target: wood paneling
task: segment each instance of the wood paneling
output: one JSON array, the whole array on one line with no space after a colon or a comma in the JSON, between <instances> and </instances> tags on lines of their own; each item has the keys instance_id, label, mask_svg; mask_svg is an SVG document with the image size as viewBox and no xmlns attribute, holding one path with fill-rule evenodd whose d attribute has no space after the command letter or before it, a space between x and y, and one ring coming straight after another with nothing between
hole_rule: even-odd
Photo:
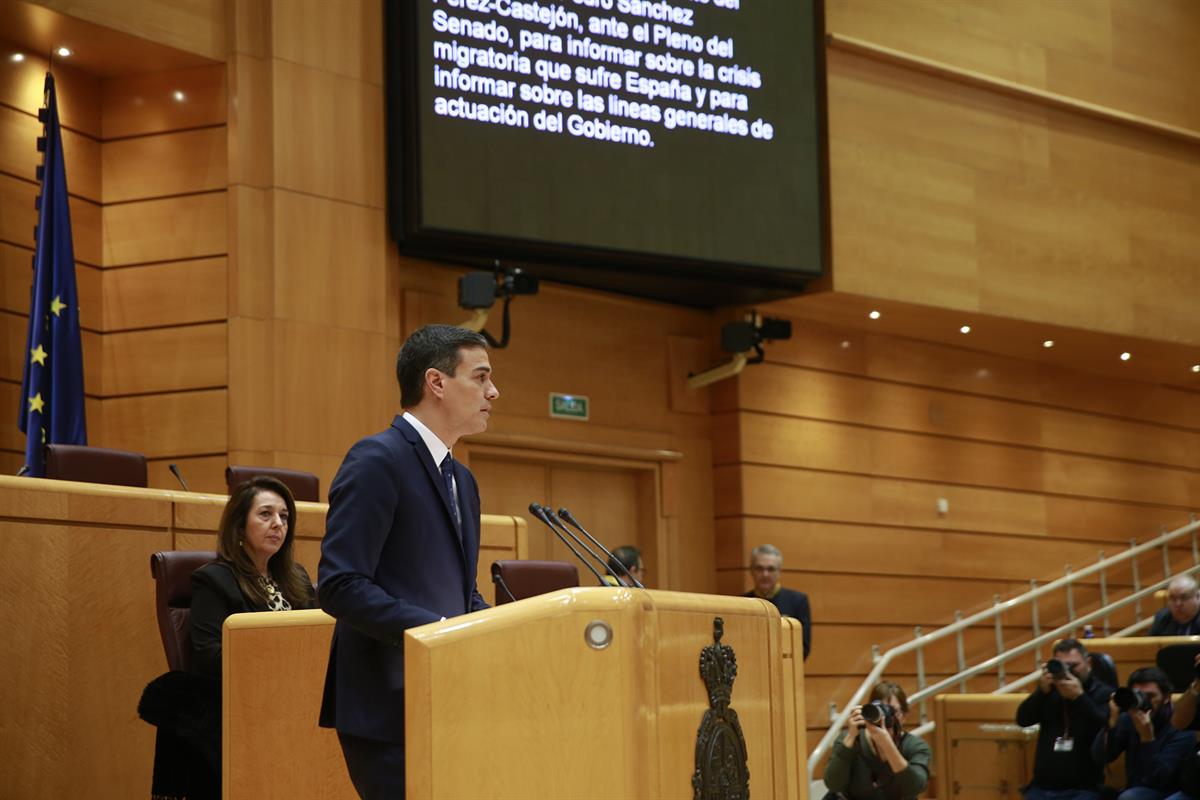
<instances>
[{"instance_id":1,"label":"wood paneling","mask_svg":"<svg viewBox=\"0 0 1200 800\"><path fill-rule=\"evenodd\" d=\"M275 181L282 188L382 209L384 198L384 153L383 92L381 85L364 83L282 60L275 60L273 66ZM297 130L304 130L305 136L295 136Z\"/></svg>"},{"instance_id":2,"label":"wood paneling","mask_svg":"<svg viewBox=\"0 0 1200 800\"><path fill-rule=\"evenodd\" d=\"M360 46L361 41L377 35L383 24L381 5L371 0L353 0L335 5L319 0L294 0L288 3L276 4L273 9L273 53L276 57L377 85L383 84L382 48Z\"/></svg>"},{"instance_id":3,"label":"wood paneling","mask_svg":"<svg viewBox=\"0 0 1200 800\"><path fill-rule=\"evenodd\" d=\"M99 422L103 437L90 440L93 445L143 452L148 458L165 458L190 455L209 455L227 452L227 391L221 389L128 397L101 400Z\"/></svg>"},{"instance_id":4,"label":"wood paneling","mask_svg":"<svg viewBox=\"0 0 1200 800\"><path fill-rule=\"evenodd\" d=\"M107 267L220 256L226 253L226 192L219 191L207 193L105 206L103 210L104 241L102 266ZM185 226L179 226L180 220L188 220Z\"/></svg>"},{"instance_id":5,"label":"wood paneling","mask_svg":"<svg viewBox=\"0 0 1200 800\"><path fill-rule=\"evenodd\" d=\"M105 142L103 149L104 201L112 203L224 189L226 185L226 132L223 125L205 128Z\"/></svg>"},{"instance_id":6,"label":"wood paneling","mask_svg":"<svg viewBox=\"0 0 1200 800\"><path fill-rule=\"evenodd\" d=\"M188 458L175 458L147 461L149 488L172 490L178 490L183 487L169 469L170 463L175 463L192 492L206 492L223 495L227 491L224 473L227 463L226 457L223 455Z\"/></svg>"},{"instance_id":7,"label":"wood paneling","mask_svg":"<svg viewBox=\"0 0 1200 800\"><path fill-rule=\"evenodd\" d=\"M13 312L22 315L27 315L29 311L32 282L32 268L33 250L0 242L0 310Z\"/></svg>"},{"instance_id":8,"label":"wood paneling","mask_svg":"<svg viewBox=\"0 0 1200 800\"><path fill-rule=\"evenodd\" d=\"M226 322L144 330L96 336L98 347L89 349L88 353L98 360L98 367L87 370L94 379L89 386L90 393L104 397L171 392L193 389L223 387L227 386L227 339Z\"/></svg>"},{"instance_id":9,"label":"wood paneling","mask_svg":"<svg viewBox=\"0 0 1200 800\"><path fill-rule=\"evenodd\" d=\"M37 4L71 17L86 21L142 39L209 59L223 60L225 53L225 4L219 0L125 0L119 3L108 0L35 0Z\"/></svg>"},{"instance_id":10,"label":"wood paneling","mask_svg":"<svg viewBox=\"0 0 1200 800\"><path fill-rule=\"evenodd\" d=\"M827 5L826 29L982 73L1199 130L1200 120L1188 76L1200 69L1196 31L1200 29L1200 12L1187 0L1168 0L1149 4L1128 0L1102 0L1048 5L1031 0L1012 2L963 0L878 3L871 0L843 0Z\"/></svg>"},{"instance_id":11,"label":"wood paneling","mask_svg":"<svg viewBox=\"0 0 1200 800\"><path fill-rule=\"evenodd\" d=\"M0 40L0 48L5 50L5 57L0 60L0 102L33 116L44 103L44 82L47 65L46 59L29 50L27 46L14 44ZM60 122L65 128L96 138L100 136L100 108L97 102L101 81L93 75L64 63L59 59L54 66L54 70ZM6 2L3 10L5 22L11 22L9 13L14 3ZM26 57L20 62L14 62L6 56L18 51Z\"/></svg>"},{"instance_id":12,"label":"wood paneling","mask_svg":"<svg viewBox=\"0 0 1200 800\"><path fill-rule=\"evenodd\" d=\"M31 181L36 180L36 169L43 161L43 154L37 150L37 139L43 135L44 127L37 119L36 114L29 114L12 108L0 106L0 172ZM95 202L100 201L99 144L93 139L64 129L62 133L65 169L70 193Z\"/></svg>"},{"instance_id":13,"label":"wood paneling","mask_svg":"<svg viewBox=\"0 0 1200 800\"><path fill-rule=\"evenodd\" d=\"M384 307L377 292L384 281L385 259L380 243L387 241L383 210L286 191L275 191L275 306L278 317L297 322L317 323L381 334L385 333Z\"/></svg>"},{"instance_id":14,"label":"wood paneling","mask_svg":"<svg viewBox=\"0 0 1200 800\"><path fill-rule=\"evenodd\" d=\"M834 248L833 288L838 291L1093 330L1198 344L1197 329L1178 296L1197 293L1195 232L1200 226L1196 203L1185 200L1200 180L1194 145L989 92L958 82L835 50L829 51L830 159ZM1114 179L1105 162L1139 174L1131 190ZM1169 253L1174 267L1163 269L1154 252ZM1134 240L1147 242L1135 252Z\"/></svg>"},{"instance_id":15,"label":"wood paneling","mask_svg":"<svg viewBox=\"0 0 1200 800\"><path fill-rule=\"evenodd\" d=\"M100 330L107 332L225 320L227 315L227 260L222 257L97 271L102 285L103 300ZM81 272L77 269L77 278L81 278Z\"/></svg>"},{"instance_id":16,"label":"wood paneling","mask_svg":"<svg viewBox=\"0 0 1200 800\"><path fill-rule=\"evenodd\" d=\"M102 109L103 113L102 130L105 141L119 138L221 125L226 121L225 71L223 64L178 70L112 78L103 81ZM184 93L184 101L176 100L176 91Z\"/></svg>"}]
</instances>

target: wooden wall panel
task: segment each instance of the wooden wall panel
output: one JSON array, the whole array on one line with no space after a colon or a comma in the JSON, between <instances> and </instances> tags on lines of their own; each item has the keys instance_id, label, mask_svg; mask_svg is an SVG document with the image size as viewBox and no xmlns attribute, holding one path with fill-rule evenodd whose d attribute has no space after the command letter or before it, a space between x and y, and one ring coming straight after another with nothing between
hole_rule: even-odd
<instances>
[{"instance_id":1,"label":"wooden wall panel","mask_svg":"<svg viewBox=\"0 0 1200 800\"><path fill-rule=\"evenodd\" d=\"M207 58L219 60L224 58L226 30L225 20L226 4L220 0L123 0L119 3L108 0L34 0L38 5L133 36Z\"/></svg>"},{"instance_id":2,"label":"wooden wall panel","mask_svg":"<svg viewBox=\"0 0 1200 800\"><path fill-rule=\"evenodd\" d=\"M382 334L386 332L383 304L379 302L378 291L383 282L386 263L381 245L387 236L383 210L287 191L276 191L275 196L275 232L274 252L277 260L274 300L278 317L298 322L327 323L340 327Z\"/></svg>"},{"instance_id":3,"label":"wooden wall panel","mask_svg":"<svg viewBox=\"0 0 1200 800\"><path fill-rule=\"evenodd\" d=\"M227 318L227 259L223 257L211 258L99 271L102 283L103 311L100 329L106 332L218 321Z\"/></svg>"},{"instance_id":4,"label":"wooden wall panel","mask_svg":"<svg viewBox=\"0 0 1200 800\"><path fill-rule=\"evenodd\" d=\"M99 378L88 392L104 397L171 392L193 389L208 389L227 386L227 337L226 322L113 333L98 338L98 368L90 372Z\"/></svg>"},{"instance_id":5,"label":"wooden wall panel","mask_svg":"<svg viewBox=\"0 0 1200 800\"><path fill-rule=\"evenodd\" d=\"M43 162L43 154L37 151L36 143L45 128L37 119L36 113L28 113L0 105L0 171L16 177L32 181L36 180L36 167ZM65 165L69 192L97 203L100 198L100 175L98 169L99 142L64 128L62 132Z\"/></svg>"},{"instance_id":6,"label":"wooden wall panel","mask_svg":"<svg viewBox=\"0 0 1200 800\"><path fill-rule=\"evenodd\" d=\"M0 242L0 311L8 311L24 315L28 314L30 299L33 250Z\"/></svg>"},{"instance_id":7,"label":"wooden wall panel","mask_svg":"<svg viewBox=\"0 0 1200 800\"><path fill-rule=\"evenodd\" d=\"M101 132L99 103L100 79L93 75L64 62L60 58L54 66L60 121L63 127L97 139ZM34 116L44 102L44 85L47 63L44 57L28 52L28 48L0 41L7 53L21 52L26 56L22 62L14 62L7 58L0 60L0 103Z\"/></svg>"},{"instance_id":8,"label":"wooden wall panel","mask_svg":"<svg viewBox=\"0 0 1200 800\"><path fill-rule=\"evenodd\" d=\"M143 452L148 458L167 458L176 456L225 453L227 449L227 391L211 390L136 396L101 400L99 424L104 436L89 440L96 445Z\"/></svg>"},{"instance_id":9,"label":"wooden wall panel","mask_svg":"<svg viewBox=\"0 0 1200 800\"><path fill-rule=\"evenodd\" d=\"M103 209L104 240L102 265L106 267L143 264L164 261L214 257L226 254L226 192L219 191L171 198L106 205ZM184 218L190 223L181 229L178 222Z\"/></svg>"},{"instance_id":10,"label":"wooden wall panel","mask_svg":"<svg viewBox=\"0 0 1200 800\"><path fill-rule=\"evenodd\" d=\"M371 0L350 0L335 6L321 0L295 0L273 6L273 29L272 50L276 57L377 85L384 83L381 48L359 46L363 40L376 35L383 25L382 6Z\"/></svg>"},{"instance_id":11,"label":"wooden wall panel","mask_svg":"<svg viewBox=\"0 0 1200 800\"><path fill-rule=\"evenodd\" d=\"M826 4L826 29L984 74L1193 129L1200 129L1200 118L1188 78L1200 68L1195 32L1200 29L1200 11L1188 0L1164 0L1150 4L1129 0L1090 0L1049 5L1032 0L949 0L879 3L868 0L839 0Z\"/></svg>"},{"instance_id":12,"label":"wooden wall panel","mask_svg":"<svg viewBox=\"0 0 1200 800\"><path fill-rule=\"evenodd\" d=\"M1200 335L1178 297L1198 292L1194 231L1200 228L1200 211L1185 199L1200 182L1196 145L1061 110L835 49L829 52L830 156L834 248L833 287L836 291L1092 330L1198 344ZM1107 163L1139 175L1131 189L1114 179ZM1153 255L1156 248L1171 255L1172 268L1163 269ZM1139 238L1149 242L1135 253L1132 243Z\"/></svg>"},{"instance_id":13,"label":"wooden wall panel","mask_svg":"<svg viewBox=\"0 0 1200 800\"><path fill-rule=\"evenodd\" d=\"M226 101L224 65L209 66L105 79L102 88L103 137L106 141L126 137L223 125L226 119ZM175 91L183 92L184 101L176 100Z\"/></svg>"},{"instance_id":14,"label":"wooden wall panel","mask_svg":"<svg viewBox=\"0 0 1200 800\"><path fill-rule=\"evenodd\" d=\"M369 84L278 59L274 63L275 182L282 188L378 208L384 204L384 153L383 90L379 84ZM306 131L304 136L295 136L297 130Z\"/></svg>"},{"instance_id":15,"label":"wooden wall panel","mask_svg":"<svg viewBox=\"0 0 1200 800\"><path fill-rule=\"evenodd\" d=\"M225 127L221 125L206 128L143 136L106 142L103 148L104 197L106 202L112 203L225 189L227 179L226 152L227 143Z\"/></svg>"}]
</instances>

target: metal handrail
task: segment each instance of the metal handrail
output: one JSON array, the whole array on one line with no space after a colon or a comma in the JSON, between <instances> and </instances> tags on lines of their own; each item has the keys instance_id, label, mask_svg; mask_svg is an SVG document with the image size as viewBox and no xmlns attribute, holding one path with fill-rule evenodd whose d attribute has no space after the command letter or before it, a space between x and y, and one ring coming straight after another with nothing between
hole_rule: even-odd
<instances>
[{"instance_id":1,"label":"metal handrail","mask_svg":"<svg viewBox=\"0 0 1200 800\"><path fill-rule=\"evenodd\" d=\"M1192 534L1193 567L1183 572L1190 573L1200 570L1195 534L1200 528L1200 520L1193 516L1191 522L1140 545L1134 545L1117 555L1102 559L1091 566L1064 576L1006 601L997 600L992 607L963 618L956 614L956 621L928 634L923 634L918 626L916 638L890 649L874 659L874 666L826 731L808 759L809 780L813 779L815 769L845 726L852 710L878 682L891 662L898 657L914 651L920 656L927 645L952 635L961 635L962 630L984 621L998 619L1003 613L1031 603L1034 611L1034 638L1023 644L1009 648L974 666L965 669L928 687L923 686L909 698L910 703L920 702L954 684L965 686L966 679L1002 666L1004 662L1060 638L1063 634L1094 619L1106 619L1111 612L1133 603L1140 617L1140 600L1166 586L1177 576L1165 575L1162 581L1142 589L1135 570L1133 592L1122 600L1102 604L1100 608L1079 617L1074 615L1073 602L1069 602L1068 620L1065 624L1045 633L1038 631L1035 600L1053 591L1071 588L1077 581L1129 561L1136 565L1136 559L1143 554ZM1006 685L1001 675L999 692L1021 687L1035 679L1040 672L1034 672ZM1121 636L1145 627L1151 621L1138 619L1134 624L1112 635ZM916 732L933 731L933 723L923 719ZM997 637L1000 646L1000 630L998 626ZM1164 555L1164 566L1170 565Z\"/></svg>"}]
</instances>

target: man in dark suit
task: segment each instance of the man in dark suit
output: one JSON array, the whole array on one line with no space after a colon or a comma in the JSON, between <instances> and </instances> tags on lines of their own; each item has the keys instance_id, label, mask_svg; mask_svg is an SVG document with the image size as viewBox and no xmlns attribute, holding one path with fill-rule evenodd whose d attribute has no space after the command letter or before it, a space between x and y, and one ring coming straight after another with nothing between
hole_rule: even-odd
<instances>
[{"instance_id":1,"label":"man in dark suit","mask_svg":"<svg viewBox=\"0 0 1200 800\"><path fill-rule=\"evenodd\" d=\"M1169 583L1167 593L1167 606L1156 613L1148 636L1188 636L1200 634L1200 590L1195 579L1187 574L1174 579Z\"/></svg>"},{"instance_id":2,"label":"man in dark suit","mask_svg":"<svg viewBox=\"0 0 1200 800\"><path fill-rule=\"evenodd\" d=\"M460 437L486 430L492 401L497 397L484 337L462 328L435 324L415 331L401 348L396 364L403 412L387 430L358 441L347 454L331 486L326 528L318 574L320 607L336 618L319 724L336 728L352 781L363 799L404 797L404 709L403 638L406 629L488 607L475 587L480 531L480 505L477 484L469 471L451 458L450 450Z\"/></svg>"},{"instance_id":3,"label":"man in dark suit","mask_svg":"<svg viewBox=\"0 0 1200 800\"><path fill-rule=\"evenodd\" d=\"M768 600L777 607L781 615L796 618L802 623L803 655L806 660L811 651L811 612L807 594L782 587L781 580L783 553L777 548L769 543L753 548L749 567L756 587L743 596L750 597L757 597Z\"/></svg>"}]
</instances>

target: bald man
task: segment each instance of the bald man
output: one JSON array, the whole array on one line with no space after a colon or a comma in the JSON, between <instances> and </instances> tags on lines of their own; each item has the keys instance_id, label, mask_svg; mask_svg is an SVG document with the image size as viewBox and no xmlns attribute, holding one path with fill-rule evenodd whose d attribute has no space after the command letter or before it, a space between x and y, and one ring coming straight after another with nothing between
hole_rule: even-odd
<instances>
[{"instance_id":1,"label":"bald man","mask_svg":"<svg viewBox=\"0 0 1200 800\"><path fill-rule=\"evenodd\" d=\"M1157 613L1148 634L1150 636L1183 636L1200 635L1200 590L1194 578L1185 575L1175 578L1168 586L1167 607Z\"/></svg>"}]
</instances>

